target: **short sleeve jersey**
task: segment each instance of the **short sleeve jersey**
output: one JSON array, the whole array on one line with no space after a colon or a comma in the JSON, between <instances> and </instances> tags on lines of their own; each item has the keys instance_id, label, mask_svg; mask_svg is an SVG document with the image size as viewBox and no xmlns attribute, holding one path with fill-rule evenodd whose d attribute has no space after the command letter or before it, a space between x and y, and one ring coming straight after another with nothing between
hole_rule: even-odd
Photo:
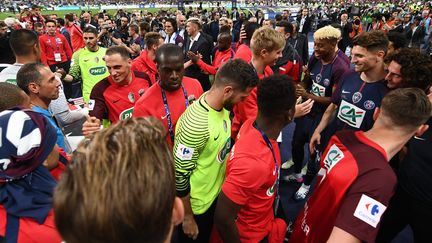
<instances>
[{"instance_id":1,"label":"short sleeve jersey","mask_svg":"<svg viewBox=\"0 0 432 243\"><path fill-rule=\"evenodd\" d=\"M132 82L127 85L120 85L115 83L110 76L102 80L94 86L90 96L89 107L89 114L98 118L99 119L107 119L112 123L132 117L133 109L136 102L145 92L149 88L150 82L144 78L144 77L140 72L132 71Z\"/></svg>"},{"instance_id":2,"label":"short sleeve jersey","mask_svg":"<svg viewBox=\"0 0 432 243\"><path fill-rule=\"evenodd\" d=\"M235 138L243 123L247 120L251 118L255 119L257 115L258 111L257 100L257 87L252 89L252 90L248 97L247 97L242 101L236 104L233 109L234 116L232 124L232 137ZM267 65L263 74L258 75L260 80L273 74L272 69Z\"/></svg>"},{"instance_id":3,"label":"short sleeve jersey","mask_svg":"<svg viewBox=\"0 0 432 243\"><path fill-rule=\"evenodd\" d=\"M82 85L83 99L88 104L91 91L96 84L103 79L109 76L109 73L105 63L104 58L106 52L106 48L101 47L95 52L90 51L86 48L82 48L73 54L72 59L71 67L69 73L76 80L82 79Z\"/></svg>"},{"instance_id":4,"label":"short sleeve jersey","mask_svg":"<svg viewBox=\"0 0 432 243\"><path fill-rule=\"evenodd\" d=\"M308 67L309 67L310 75L312 81L312 85L309 91L312 94L319 97L331 97L332 95L334 86L339 83L344 73L346 73L349 69L349 67L337 54L331 63L323 65L320 60L316 59L312 54ZM312 112L322 114L326 111L327 105L320 104L317 102L313 104Z\"/></svg>"},{"instance_id":5,"label":"short sleeve jersey","mask_svg":"<svg viewBox=\"0 0 432 243\"><path fill-rule=\"evenodd\" d=\"M268 233L268 227L274 219L273 212L273 204L275 196L275 190L278 173L277 168L281 168L280 167L280 152L276 140L270 140L276 156L277 167L271 151L262 137L261 133L253 126L254 119L249 119L243 125L239 132L238 139L234 145L227 163L226 174L226 179L222 187L223 193L231 200L235 203L242 206L237 218L236 223L240 237L242 242L257 242L264 238Z\"/></svg>"},{"instance_id":6,"label":"short sleeve jersey","mask_svg":"<svg viewBox=\"0 0 432 243\"><path fill-rule=\"evenodd\" d=\"M251 61L252 57L252 53L250 47L245 44L241 44L237 49L237 50L234 56L234 60L235 58L239 58L243 60L248 63Z\"/></svg>"},{"instance_id":7,"label":"short sleeve jersey","mask_svg":"<svg viewBox=\"0 0 432 243\"><path fill-rule=\"evenodd\" d=\"M226 109L215 110L206 103L205 98L207 93L204 93L199 100L190 105L181 116L177 123L175 140L173 149L173 153L175 162L176 188L178 196L183 197L189 194L193 213L197 215L205 213L212 204L219 194L225 175L225 163L231 148L230 129L231 131L229 113Z\"/></svg>"},{"instance_id":8,"label":"short sleeve jersey","mask_svg":"<svg viewBox=\"0 0 432 243\"><path fill-rule=\"evenodd\" d=\"M166 98L172 125L172 130L175 131L177 121L186 109L186 102L190 103L200 97L203 92L201 85L198 80L186 77L183 77L182 83L185 91L185 94L181 88L175 91L169 92L165 91ZM162 96L162 90L158 82L157 82L145 92L143 96L136 103L134 108L133 117L145 117L152 116L160 120L163 124L167 131L169 131L168 126L167 115ZM168 133L167 138L169 144L173 146L173 140L172 142L170 136Z\"/></svg>"},{"instance_id":9,"label":"short sleeve jersey","mask_svg":"<svg viewBox=\"0 0 432 243\"><path fill-rule=\"evenodd\" d=\"M388 91L385 81L383 80L371 83L364 82L360 77L359 73L352 71L344 75L340 84L332 96L332 102L338 106L337 115L333 122L333 126L336 132L337 131L345 129L366 131L371 128L374 122L373 115L375 108L380 106L383 98Z\"/></svg>"},{"instance_id":10,"label":"short sleeve jersey","mask_svg":"<svg viewBox=\"0 0 432 243\"><path fill-rule=\"evenodd\" d=\"M326 242L332 231L333 227L338 227L364 242L374 242L381 218L396 187L396 177L388 162L387 156L383 148L364 136L363 131L342 131L333 136L321 159L321 168L318 175L316 188L297 218L290 241L297 242Z\"/></svg>"}]
</instances>

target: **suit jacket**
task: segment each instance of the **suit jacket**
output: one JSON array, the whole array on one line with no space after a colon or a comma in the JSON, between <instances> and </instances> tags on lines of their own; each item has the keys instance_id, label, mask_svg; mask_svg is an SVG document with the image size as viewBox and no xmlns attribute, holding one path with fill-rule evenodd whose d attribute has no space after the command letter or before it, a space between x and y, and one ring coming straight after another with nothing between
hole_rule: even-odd
<instances>
[{"instance_id":1,"label":"suit jacket","mask_svg":"<svg viewBox=\"0 0 432 243\"><path fill-rule=\"evenodd\" d=\"M63 26L60 30L60 33L65 36L66 39L71 47L72 49L72 46L70 34L66 28L64 27Z\"/></svg>"},{"instance_id":2,"label":"suit jacket","mask_svg":"<svg viewBox=\"0 0 432 243\"><path fill-rule=\"evenodd\" d=\"M411 44L411 47L418 48L420 48L420 46L423 42L425 35L426 35L425 28L421 26L418 26L414 33L412 29L409 30L406 35L407 39L410 40Z\"/></svg>"},{"instance_id":3,"label":"suit jacket","mask_svg":"<svg viewBox=\"0 0 432 243\"><path fill-rule=\"evenodd\" d=\"M349 33L353 31L352 24L353 23L347 22L343 27L341 26L341 34L342 39L338 44L339 49L340 49L343 51L345 51L347 47L351 45L351 38L349 37Z\"/></svg>"},{"instance_id":4,"label":"suit jacket","mask_svg":"<svg viewBox=\"0 0 432 243\"><path fill-rule=\"evenodd\" d=\"M311 30L312 26L312 22L311 17L307 16L304 23L303 28L301 32L302 33L307 35ZM297 21L300 27L301 20L301 16L299 16L298 18L297 16Z\"/></svg>"},{"instance_id":5,"label":"suit jacket","mask_svg":"<svg viewBox=\"0 0 432 243\"><path fill-rule=\"evenodd\" d=\"M202 59L206 64L211 64L211 52L213 48L213 43L211 37L200 31L200 36L197 41L193 42L192 46L189 48L191 41L190 37L187 37L184 43L183 49L184 51L185 62L190 61L186 54L189 50L195 53L198 52L202 55ZM200 82L205 92L210 89L209 76L201 72L201 70L198 65L194 64L185 70L185 76L198 79Z\"/></svg>"}]
</instances>

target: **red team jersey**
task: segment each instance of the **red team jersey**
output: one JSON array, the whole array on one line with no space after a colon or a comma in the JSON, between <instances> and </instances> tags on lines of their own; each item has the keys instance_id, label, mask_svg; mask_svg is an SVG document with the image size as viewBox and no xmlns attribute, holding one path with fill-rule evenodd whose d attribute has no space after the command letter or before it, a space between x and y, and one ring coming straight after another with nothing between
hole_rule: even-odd
<instances>
[{"instance_id":1,"label":"red team jersey","mask_svg":"<svg viewBox=\"0 0 432 243\"><path fill-rule=\"evenodd\" d=\"M47 34L43 35L39 37L40 48L42 53L41 58L43 64L49 65L66 62L72 58L72 51L68 42L65 37L61 34L56 32L54 36L51 36ZM61 61L56 61L55 57L55 53L59 53L61 57Z\"/></svg>"},{"instance_id":2,"label":"red team jersey","mask_svg":"<svg viewBox=\"0 0 432 243\"><path fill-rule=\"evenodd\" d=\"M132 117L134 105L150 86L150 82L146 80L144 75L139 72L132 71L132 82L127 85L119 85L114 82L110 76L98 82L93 88L90 96L89 105L90 116L94 116L99 119L109 119L110 122L114 123L119 120L123 120Z\"/></svg>"},{"instance_id":3,"label":"red team jersey","mask_svg":"<svg viewBox=\"0 0 432 243\"><path fill-rule=\"evenodd\" d=\"M215 75L220 66L229 60L233 58L234 54L234 51L230 48L222 52L218 50L216 51L215 56L213 63L213 65L209 65L205 63L202 59L199 59L197 63L201 70L210 74L211 75Z\"/></svg>"},{"instance_id":4,"label":"red team jersey","mask_svg":"<svg viewBox=\"0 0 432 243\"><path fill-rule=\"evenodd\" d=\"M273 204L275 197L275 189L278 172L276 169L275 162L271 151L262 137L260 132L253 126L254 119L249 119L243 125L239 132L238 139L231 151L230 157L227 163L226 172L226 178L222 188L223 193L231 200L237 204L242 206L236 222L241 242L259 242L270 233L269 242L273 242L273 239L280 238L282 243L285 233L286 225L284 221L280 219L275 220L273 212ZM279 169L281 164L279 146L275 140L270 140L275 153L278 167Z\"/></svg>"},{"instance_id":5,"label":"red team jersey","mask_svg":"<svg viewBox=\"0 0 432 243\"><path fill-rule=\"evenodd\" d=\"M44 223L39 225L36 220L29 218L20 218L19 223L19 227L18 238L17 243L58 243L63 242L55 226L53 210L51 210L48 215ZM4 236L6 229L7 213L4 207L0 204L0 235Z\"/></svg>"},{"instance_id":6,"label":"red team jersey","mask_svg":"<svg viewBox=\"0 0 432 243\"><path fill-rule=\"evenodd\" d=\"M396 184L396 176L388 163L388 159L384 149L364 136L363 131L343 131L332 137L321 161L321 169L318 174L317 186L301 212L298 216L289 242L311 242L318 243L327 241L332 231L333 227L337 227L349 233L363 242L374 242L379 225L380 219L383 214L394 191Z\"/></svg>"},{"instance_id":7,"label":"red team jersey","mask_svg":"<svg viewBox=\"0 0 432 243\"><path fill-rule=\"evenodd\" d=\"M161 88L158 82L145 92L145 93L137 102L134 108L133 117L144 117L153 116L161 121L168 132L168 125L167 116L164 105ZM172 122L173 131L175 131L176 124L180 116L186 109L185 97L182 88L172 92L165 92ZM188 102L192 100L196 100L203 94L203 90L198 80L187 77L183 77L182 81L188 100ZM168 133L167 140L172 147L173 144Z\"/></svg>"},{"instance_id":8,"label":"red team jersey","mask_svg":"<svg viewBox=\"0 0 432 243\"><path fill-rule=\"evenodd\" d=\"M257 101L257 87L252 89L250 95L246 99L239 103L235 105L233 109L234 117L232 123L232 138L235 138L241 126L246 120L251 118L254 119L256 118L258 112ZM258 75L260 80L273 74L272 69L267 65L264 71L264 74Z\"/></svg>"},{"instance_id":9,"label":"red team jersey","mask_svg":"<svg viewBox=\"0 0 432 243\"><path fill-rule=\"evenodd\" d=\"M236 52L234 58L239 58L243 60L248 63L251 61L252 57L252 51L251 53L250 47L245 44L240 44L238 47Z\"/></svg>"},{"instance_id":10,"label":"red team jersey","mask_svg":"<svg viewBox=\"0 0 432 243\"><path fill-rule=\"evenodd\" d=\"M156 81L157 70L156 63L152 60L148 58L148 52L145 48L145 50L141 52L140 56L135 59L132 64L131 70L142 72L148 75L152 84L154 84Z\"/></svg>"}]
</instances>

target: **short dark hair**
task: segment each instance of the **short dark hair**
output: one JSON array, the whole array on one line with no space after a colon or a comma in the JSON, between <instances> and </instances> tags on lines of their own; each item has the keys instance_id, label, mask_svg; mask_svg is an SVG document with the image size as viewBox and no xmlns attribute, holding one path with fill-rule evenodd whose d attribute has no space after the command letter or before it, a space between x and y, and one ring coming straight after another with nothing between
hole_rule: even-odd
<instances>
[{"instance_id":1,"label":"short dark hair","mask_svg":"<svg viewBox=\"0 0 432 243\"><path fill-rule=\"evenodd\" d=\"M22 105L24 101L24 97L22 94L23 90L17 86L9 83L4 82L0 82L0 90L2 90L2 94L0 97L0 112L11 108L17 106Z\"/></svg>"},{"instance_id":2,"label":"short dark hair","mask_svg":"<svg viewBox=\"0 0 432 243\"><path fill-rule=\"evenodd\" d=\"M96 28L89 26L83 29L83 33L92 33L96 35L97 36L98 36L98 32Z\"/></svg>"},{"instance_id":3,"label":"short dark hair","mask_svg":"<svg viewBox=\"0 0 432 243\"><path fill-rule=\"evenodd\" d=\"M178 56L182 58L183 58L183 52L181 47L177 45L173 44L164 44L158 48L156 52L156 57L155 59L156 63L160 64L162 60L162 56L164 56L166 59L166 56Z\"/></svg>"},{"instance_id":4,"label":"short dark hair","mask_svg":"<svg viewBox=\"0 0 432 243\"><path fill-rule=\"evenodd\" d=\"M118 54L125 60L128 60L130 57L128 50L123 46L110 46L106 51L105 55L109 56L113 55Z\"/></svg>"},{"instance_id":5,"label":"short dark hair","mask_svg":"<svg viewBox=\"0 0 432 243\"><path fill-rule=\"evenodd\" d=\"M385 117L389 118L389 126L392 127L396 126L402 129L409 129L407 130L415 129L419 126L423 124L430 118L431 112L431 103L427 97L424 91L417 88L399 88L388 93L383 99L381 103L381 108L382 112Z\"/></svg>"},{"instance_id":6,"label":"short dark hair","mask_svg":"<svg viewBox=\"0 0 432 243\"><path fill-rule=\"evenodd\" d=\"M34 24L34 28L40 27L44 27L44 26L41 22L37 22L35 23Z\"/></svg>"},{"instance_id":7,"label":"short dark hair","mask_svg":"<svg viewBox=\"0 0 432 243\"><path fill-rule=\"evenodd\" d=\"M157 45L162 37L159 33L155 32L147 32L145 36L145 41L147 48L151 48L153 45Z\"/></svg>"},{"instance_id":8,"label":"short dark hair","mask_svg":"<svg viewBox=\"0 0 432 243\"><path fill-rule=\"evenodd\" d=\"M65 19L71 22L75 21L74 20L74 16L73 13L67 13L69 14L65 14Z\"/></svg>"},{"instance_id":9,"label":"short dark hair","mask_svg":"<svg viewBox=\"0 0 432 243\"><path fill-rule=\"evenodd\" d=\"M368 50L369 51L382 51L387 52L388 44L388 39L384 32L379 30L372 30L374 31L367 32L363 32L357 36L353 39L353 46L359 46L364 48Z\"/></svg>"},{"instance_id":10,"label":"short dark hair","mask_svg":"<svg viewBox=\"0 0 432 243\"><path fill-rule=\"evenodd\" d=\"M10 39L10 45L16 57L17 56L22 56L29 55L32 51L33 48L35 44L39 47L38 35L37 37L36 33L30 30L24 29L20 29L12 32Z\"/></svg>"},{"instance_id":11,"label":"short dark hair","mask_svg":"<svg viewBox=\"0 0 432 243\"><path fill-rule=\"evenodd\" d=\"M54 23L52 24L56 25L56 21L51 19L47 19L45 22L45 26L47 23Z\"/></svg>"},{"instance_id":12,"label":"short dark hair","mask_svg":"<svg viewBox=\"0 0 432 243\"><path fill-rule=\"evenodd\" d=\"M136 24L131 24L130 26L129 24L129 29L132 29L135 33L139 33L139 26Z\"/></svg>"},{"instance_id":13,"label":"short dark hair","mask_svg":"<svg viewBox=\"0 0 432 243\"><path fill-rule=\"evenodd\" d=\"M227 34L231 35L231 31L230 26L229 26L225 25L227 26L222 26L219 31L219 33L229 33Z\"/></svg>"},{"instance_id":14,"label":"short dark hair","mask_svg":"<svg viewBox=\"0 0 432 243\"><path fill-rule=\"evenodd\" d=\"M147 22L143 21L139 23L139 26L140 30L143 30L147 32L150 32L151 28L150 24Z\"/></svg>"},{"instance_id":15,"label":"short dark hair","mask_svg":"<svg viewBox=\"0 0 432 243\"><path fill-rule=\"evenodd\" d=\"M57 18L57 21L60 26L64 26L65 24L65 20L62 18Z\"/></svg>"},{"instance_id":16,"label":"short dark hair","mask_svg":"<svg viewBox=\"0 0 432 243\"><path fill-rule=\"evenodd\" d=\"M401 33L397 32L389 32L387 35L389 41L393 43L393 46L395 50L407 47L407 40L405 35Z\"/></svg>"},{"instance_id":17,"label":"short dark hair","mask_svg":"<svg viewBox=\"0 0 432 243\"><path fill-rule=\"evenodd\" d=\"M386 62L389 63L393 61L401 66L400 70L402 79L401 87L415 87L427 91L432 84L432 61L430 57L426 54L422 53L418 50L409 48L404 48L399 52L390 54L386 58Z\"/></svg>"},{"instance_id":18,"label":"short dark hair","mask_svg":"<svg viewBox=\"0 0 432 243\"><path fill-rule=\"evenodd\" d=\"M254 22L246 22L244 26L244 30L246 34L246 40L251 40L253 35L256 30L260 28L260 25L258 23Z\"/></svg>"},{"instance_id":19,"label":"short dark hair","mask_svg":"<svg viewBox=\"0 0 432 243\"><path fill-rule=\"evenodd\" d=\"M7 27L6 23L4 21L0 21L0 27Z\"/></svg>"},{"instance_id":20,"label":"short dark hair","mask_svg":"<svg viewBox=\"0 0 432 243\"><path fill-rule=\"evenodd\" d=\"M168 18L167 20L166 18L166 22L170 22L173 27L175 33L176 32L178 31L177 22L176 20L172 18Z\"/></svg>"},{"instance_id":21,"label":"short dark hair","mask_svg":"<svg viewBox=\"0 0 432 243\"><path fill-rule=\"evenodd\" d=\"M289 33L292 34L293 32L293 25L287 21L285 20L281 20L283 21L280 21L276 23L276 27L283 27L285 32L285 33Z\"/></svg>"},{"instance_id":22,"label":"short dark hair","mask_svg":"<svg viewBox=\"0 0 432 243\"><path fill-rule=\"evenodd\" d=\"M26 94L30 94L30 90L28 89L28 85L33 82L39 84L41 83L42 76L40 72L41 69L45 67L43 64L39 63L28 63L30 64L26 64L21 67L17 74L17 84Z\"/></svg>"},{"instance_id":23,"label":"short dark hair","mask_svg":"<svg viewBox=\"0 0 432 243\"><path fill-rule=\"evenodd\" d=\"M255 87L258 83L259 79L256 72L252 66L241 59L233 59L228 61L220 67L216 75L215 80L213 85L217 86L220 85L225 85L229 84L241 90L245 90L250 87Z\"/></svg>"},{"instance_id":24,"label":"short dark hair","mask_svg":"<svg viewBox=\"0 0 432 243\"><path fill-rule=\"evenodd\" d=\"M258 85L257 92L257 99L258 109L259 113L267 117L275 117L282 114L286 111L292 110L295 105L296 100L295 91L296 89L293 82L291 77L286 75L272 75L261 80Z\"/></svg>"}]
</instances>

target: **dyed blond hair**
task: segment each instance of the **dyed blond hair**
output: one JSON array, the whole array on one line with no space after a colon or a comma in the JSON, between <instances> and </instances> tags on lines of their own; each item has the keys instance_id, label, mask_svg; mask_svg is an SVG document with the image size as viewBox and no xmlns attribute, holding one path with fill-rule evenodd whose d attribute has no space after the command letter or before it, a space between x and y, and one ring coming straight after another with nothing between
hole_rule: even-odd
<instances>
[{"instance_id":1,"label":"dyed blond hair","mask_svg":"<svg viewBox=\"0 0 432 243\"><path fill-rule=\"evenodd\" d=\"M337 40L341 38L341 31L338 29L329 25L330 26L326 26L319 29L314 33L314 39L335 39Z\"/></svg>"},{"instance_id":2,"label":"dyed blond hair","mask_svg":"<svg viewBox=\"0 0 432 243\"><path fill-rule=\"evenodd\" d=\"M262 50L266 50L269 52L273 52L271 51L282 49L285 45L286 42L284 37L283 34L282 34L271 28L266 27L262 27L258 29L254 32L254 33L251 40L251 50L253 54L259 56Z\"/></svg>"}]
</instances>

